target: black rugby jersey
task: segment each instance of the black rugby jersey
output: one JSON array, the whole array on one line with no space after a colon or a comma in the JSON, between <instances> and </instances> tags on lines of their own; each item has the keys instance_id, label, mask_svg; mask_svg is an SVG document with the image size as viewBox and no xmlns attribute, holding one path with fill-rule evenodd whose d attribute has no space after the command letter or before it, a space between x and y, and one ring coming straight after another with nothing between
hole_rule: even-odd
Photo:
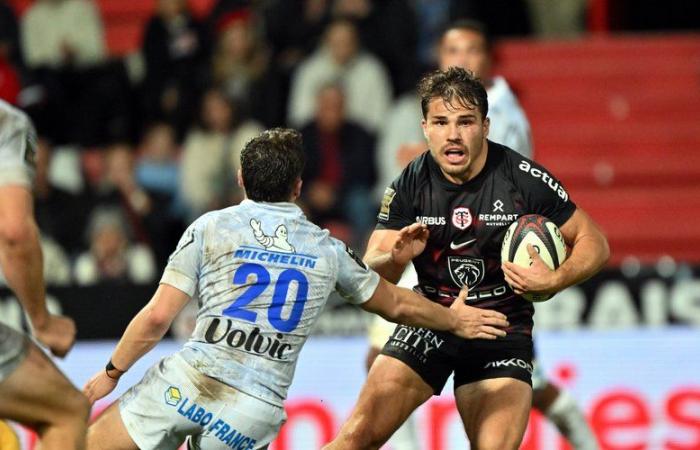
<instances>
[{"instance_id":1,"label":"black rugby jersey","mask_svg":"<svg viewBox=\"0 0 700 450\"><path fill-rule=\"evenodd\" d=\"M544 168L505 146L489 141L485 166L476 177L461 185L451 183L445 177L428 150L409 164L385 192L378 218L377 228L398 230L414 222L422 222L428 226L430 234L425 251L413 260L420 281L417 290L428 298L447 306L451 303L465 283L469 286L469 306L498 310L507 316L510 323L509 333L531 334L534 309L532 303L515 294L504 280L500 254L502 240L509 225L520 216L528 214L541 214L560 226L570 218L576 208L561 183Z\"/></svg>"}]
</instances>

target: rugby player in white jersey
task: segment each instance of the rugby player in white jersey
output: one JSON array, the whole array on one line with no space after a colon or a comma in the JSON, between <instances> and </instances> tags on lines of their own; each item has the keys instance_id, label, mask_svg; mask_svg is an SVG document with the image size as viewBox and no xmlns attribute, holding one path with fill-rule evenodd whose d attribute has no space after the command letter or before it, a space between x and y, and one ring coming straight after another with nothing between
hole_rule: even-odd
<instances>
[{"instance_id":1,"label":"rugby player in white jersey","mask_svg":"<svg viewBox=\"0 0 700 450\"><path fill-rule=\"evenodd\" d=\"M0 99L0 265L8 284L24 308L30 320L34 337L56 356L64 356L72 346L76 331L71 318L50 314L46 306L42 256L37 225L34 220L31 187L34 170L36 137L30 119L22 112ZM56 367L36 344L26 336L0 323L0 418L10 419L24 424L37 432L42 449L68 450L84 448L85 433L89 407L85 398Z\"/></svg>"},{"instance_id":2,"label":"rugby player in white jersey","mask_svg":"<svg viewBox=\"0 0 700 450\"><path fill-rule=\"evenodd\" d=\"M383 280L341 242L307 220L293 202L300 195L304 159L300 133L286 129L272 129L251 140L242 151L239 181L248 197L240 205L209 213L196 220L185 232L169 261L154 297L131 321L105 369L100 370L83 389L92 402L114 390L120 376L163 337L175 316L193 296L198 298L199 310L195 330L182 350L151 367L142 380L102 414L88 431L88 449L176 449L188 436L191 449L265 449L274 438L285 419L283 403L292 380L299 352L332 291L336 290L350 302L394 321L450 331L462 337L492 339L506 334L501 330L508 325L503 314L465 306L466 291L461 292L452 309L439 306L409 290L398 288ZM427 229L419 223L404 228L392 251L399 257L409 254L427 240Z\"/></svg>"}]
</instances>

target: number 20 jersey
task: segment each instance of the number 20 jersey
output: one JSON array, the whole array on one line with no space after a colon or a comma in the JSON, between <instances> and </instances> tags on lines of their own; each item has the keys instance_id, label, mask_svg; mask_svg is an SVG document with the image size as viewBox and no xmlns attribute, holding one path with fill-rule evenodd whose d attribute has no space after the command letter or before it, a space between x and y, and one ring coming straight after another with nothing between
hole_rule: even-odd
<instances>
[{"instance_id":1,"label":"number 20 jersey","mask_svg":"<svg viewBox=\"0 0 700 450\"><path fill-rule=\"evenodd\" d=\"M245 200L239 205L205 214L187 229L169 260L160 282L173 286L198 299L199 308L194 332L180 353L188 363L204 374L269 403L281 406L292 380L298 355L332 291L336 290L351 303L362 304L373 295L380 277L365 266L347 246L307 220L299 208L291 203L264 203Z\"/></svg>"},{"instance_id":2,"label":"number 20 jersey","mask_svg":"<svg viewBox=\"0 0 700 450\"><path fill-rule=\"evenodd\" d=\"M559 227L571 217L576 208L562 184L544 168L503 145L488 141L488 152L485 166L476 177L461 185L453 184L446 179L429 151L412 161L386 190L378 216L378 229L398 229L415 222L422 222L428 226L430 233L425 250L413 261L418 277L418 291L429 298L444 305L449 305L465 283L469 288L468 305L498 310L507 316L510 323L508 333L531 334L534 309L531 303L516 295L506 284L501 267L500 250L506 228L519 217L528 214L539 214L549 218Z\"/></svg>"}]
</instances>

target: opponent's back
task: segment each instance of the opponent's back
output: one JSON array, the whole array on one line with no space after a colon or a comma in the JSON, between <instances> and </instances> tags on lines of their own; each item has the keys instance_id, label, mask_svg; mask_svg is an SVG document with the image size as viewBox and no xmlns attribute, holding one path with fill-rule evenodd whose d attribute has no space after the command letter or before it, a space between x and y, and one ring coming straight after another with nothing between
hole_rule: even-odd
<instances>
[{"instance_id":1,"label":"opponent's back","mask_svg":"<svg viewBox=\"0 0 700 450\"><path fill-rule=\"evenodd\" d=\"M291 203L258 203L246 200L239 205L204 215L189 227L171 257L162 280L198 298L199 309L195 331L181 353L188 362L203 373L268 402L281 405L292 379L298 354L331 292L337 288L348 300L360 303L369 299L378 283L378 276L367 268L340 242L307 220L297 206Z\"/></svg>"}]
</instances>

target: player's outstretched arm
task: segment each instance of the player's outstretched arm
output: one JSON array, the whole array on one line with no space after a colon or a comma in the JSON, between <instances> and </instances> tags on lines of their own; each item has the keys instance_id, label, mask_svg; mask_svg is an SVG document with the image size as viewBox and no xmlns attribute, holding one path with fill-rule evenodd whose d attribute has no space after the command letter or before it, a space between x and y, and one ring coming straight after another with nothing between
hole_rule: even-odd
<instances>
[{"instance_id":1,"label":"player's outstretched arm","mask_svg":"<svg viewBox=\"0 0 700 450\"><path fill-rule=\"evenodd\" d=\"M67 317L50 314L46 308L42 253L39 238L39 231L33 216L33 203L31 193L27 188L12 185L0 187L0 264L9 286L17 296L29 317L34 334L38 340L49 348L54 355L61 357L65 356L73 345L76 333L74 321Z\"/></svg>"},{"instance_id":2,"label":"player's outstretched arm","mask_svg":"<svg viewBox=\"0 0 700 450\"><path fill-rule=\"evenodd\" d=\"M410 290L397 287L381 278L378 286L370 300L362 304L362 308L368 311L376 313L390 321L415 326L447 331L467 339L494 339L507 335L503 329L509 325L506 316L496 311L488 310L467 306L465 302L468 292L466 288L462 290L450 308L445 307L430 301Z\"/></svg>"},{"instance_id":3,"label":"player's outstretched arm","mask_svg":"<svg viewBox=\"0 0 700 450\"><path fill-rule=\"evenodd\" d=\"M573 215L559 228L565 241L571 248L571 254L557 270L553 271L546 266L534 248L528 245L528 251L533 262L530 268L524 268L506 261L502 266L506 280L518 295L525 292L540 293L554 293L586 280L603 268L610 255L607 239L593 220L582 209L577 208Z\"/></svg>"},{"instance_id":4,"label":"player's outstretched arm","mask_svg":"<svg viewBox=\"0 0 700 450\"><path fill-rule=\"evenodd\" d=\"M395 284L400 278L409 262L421 253L425 248L429 234L427 226L419 223L415 223L398 230L375 230L370 237L364 259L369 266L387 280Z\"/></svg>"},{"instance_id":5,"label":"player's outstretched arm","mask_svg":"<svg viewBox=\"0 0 700 450\"><path fill-rule=\"evenodd\" d=\"M116 386L120 377L124 373L139 359L156 345L166 333L174 319L190 299L188 295L176 288L166 284L161 284L150 301L131 321L118 344L107 367L98 371L84 386L83 392L92 403L110 393Z\"/></svg>"}]
</instances>

